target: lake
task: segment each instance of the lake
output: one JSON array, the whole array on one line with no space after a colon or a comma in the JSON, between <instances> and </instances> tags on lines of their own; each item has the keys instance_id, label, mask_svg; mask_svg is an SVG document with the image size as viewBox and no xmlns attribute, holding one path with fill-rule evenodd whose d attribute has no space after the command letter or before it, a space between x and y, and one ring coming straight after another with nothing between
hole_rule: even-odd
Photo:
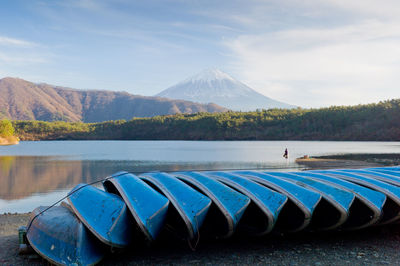
<instances>
[{"instance_id":1,"label":"lake","mask_svg":"<svg viewBox=\"0 0 400 266\"><path fill-rule=\"evenodd\" d=\"M41 205L50 205L67 194L76 184L94 182L121 170L137 173L153 171L204 170L253 169L265 169L281 171L300 170L301 166L295 163L295 159L304 155L316 156L355 153L400 153L400 142L357 142L305 141L39 141L22 142L18 145L10 146L0 146L0 214L6 212L27 212ZM282 157L286 147L289 152L289 160Z\"/></svg>"}]
</instances>

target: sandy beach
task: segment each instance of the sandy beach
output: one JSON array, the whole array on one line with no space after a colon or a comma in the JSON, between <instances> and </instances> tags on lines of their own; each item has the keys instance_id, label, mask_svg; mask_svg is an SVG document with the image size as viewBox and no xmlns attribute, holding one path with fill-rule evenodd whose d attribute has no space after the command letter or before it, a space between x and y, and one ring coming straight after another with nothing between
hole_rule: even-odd
<instances>
[{"instance_id":1,"label":"sandy beach","mask_svg":"<svg viewBox=\"0 0 400 266\"><path fill-rule=\"evenodd\" d=\"M123 253L108 255L99 265L145 265L149 264L200 265L248 264L259 265L378 265L392 265L400 263L399 243L400 239L400 225L392 225L388 226L379 226L357 231L310 232L291 234L271 234L266 237L254 239L246 238L235 238L222 241L213 241L201 240L195 252L191 250L185 242L157 243L152 247L131 247ZM18 227L27 224L29 219L29 214L2 214L0 220L0 265L47 265L46 261L36 255L18 255ZM301 163L312 169L335 167L339 166L352 168L376 166L381 164L367 162L333 159L304 159Z\"/></svg>"}]
</instances>

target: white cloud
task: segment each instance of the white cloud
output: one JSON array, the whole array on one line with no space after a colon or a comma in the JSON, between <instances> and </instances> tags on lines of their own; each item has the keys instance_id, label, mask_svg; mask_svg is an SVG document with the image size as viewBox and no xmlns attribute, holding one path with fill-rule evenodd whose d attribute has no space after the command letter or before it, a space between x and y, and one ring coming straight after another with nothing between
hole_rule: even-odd
<instances>
[{"instance_id":1,"label":"white cloud","mask_svg":"<svg viewBox=\"0 0 400 266\"><path fill-rule=\"evenodd\" d=\"M35 46L36 44L32 42L27 41L19 39L11 38L3 36L0 36L0 45L14 46L21 47L28 47Z\"/></svg>"},{"instance_id":2,"label":"white cloud","mask_svg":"<svg viewBox=\"0 0 400 266\"><path fill-rule=\"evenodd\" d=\"M38 64L48 62L48 58L44 57L43 55L35 54L14 54L4 53L0 51L0 63L6 64L10 64L15 65L24 66L28 64Z\"/></svg>"},{"instance_id":3,"label":"white cloud","mask_svg":"<svg viewBox=\"0 0 400 266\"><path fill-rule=\"evenodd\" d=\"M330 0L324 3L317 1L308 1L304 6L314 3L313 8L326 8L329 4L332 13L337 12L337 8L344 9L348 12L356 12L362 15L354 21L333 25L313 23L313 25L290 25L286 29L254 34L239 35L223 43L232 53L232 58L231 64L244 82L270 97L298 105L312 107L328 105L357 104L363 102L372 102L392 98L400 98L400 89L396 88L400 85L400 26L400 21L394 14L400 11L400 2L388 1L389 4L373 1L336 1ZM384 20L381 16L386 16Z\"/></svg>"},{"instance_id":4,"label":"white cloud","mask_svg":"<svg viewBox=\"0 0 400 266\"><path fill-rule=\"evenodd\" d=\"M0 36L0 62L3 67L20 66L24 66L34 64L38 64L42 63L47 62L49 57L45 52L46 48L43 46L36 43L20 39L17 39L4 36Z\"/></svg>"},{"instance_id":5,"label":"white cloud","mask_svg":"<svg viewBox=\"0 0 400 266\"><path fill-rule=\"evenodd\" d=\"M349 11L355 13L362 14L370 16L378 16L386 19L393 18L397 19L399 18L398 14L400 13L400 2L396 0L387 0L383 1L373 0L350 0L352 1L344 0L324 0L322 1L316 1L320 4L338 8Z\"/></svg>"}]
</instances>

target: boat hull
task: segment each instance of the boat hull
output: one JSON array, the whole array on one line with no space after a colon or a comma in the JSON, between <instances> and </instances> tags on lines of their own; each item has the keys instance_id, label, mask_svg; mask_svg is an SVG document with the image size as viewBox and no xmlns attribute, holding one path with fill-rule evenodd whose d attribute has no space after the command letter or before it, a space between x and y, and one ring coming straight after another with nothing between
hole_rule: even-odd
<instances>
[{"instance_id":1,"label":"boat hull","mask_svg":"<svg viewBox=\"0 0 400 266\"><path fill-rule=\"evenodd\" d=\"M103 258L104 248L94 235L90 233L71 210L65 206L55 206L40 214L43 211L48 208L43 206L35 209L32 213L27 232L27 238L29 243L35 251L51 263L58 265L93 265L97 263Z\"/></svg>"},{"instance_id":2,"label":"boat hull","mask_svg":"<svg viewBox=\"0 0 400 266\"><path fill-rule=\"evenodd\" d=\"M348 218L351 205L355 199L355 195L351 192L335 187L326 184L309 178L299 176L294 173L272 172L268 172L267 174L278 177L296 184L315 191L321 194L323 199L316 208L311 226L316 229L323 230L330 230L338 228L345 223Z\"/></svg>"},{"instance_id":3,"label":"boat hull","mask_svg":"<svg viewBox=\"0 0 400 266\"><path fill-rule=\"evenodd\" d=\"M74 212L90 231L102 242L113 247L122 248L128 246L132 240L132 226L133 222L125 203L119 196L103 191L95 187L83 184L79 184L69 193L68 200L69 203Z\"/></svg>"},{"instance_id":4,"label":"boat hull","mask_svg":"<svg viewBox=\"0 0 400 266\"><path fill-rule=\"evenodd\" d=\"M206 175L219 181L229 186L230 186L251 199L252 204L248 207L243 215L243 219L239 225L241 230L246 234L258 236L262 236L271 232L278 218L280 212L288 199L285 195L279 193L257 183L235 174L227 172L205 172Z\"/></svg>"},{"instance_id":5,"label":"boat hull","mask_svg":"<svg viewBox=\"0 0 400 266\"><path fill-rule=\"evenodd\" d=\"M166 173L153 172L151 173L146 173L139 176L141 178L156 187L168 198L178 215L172 214L173 218L168 221L180 223L184 223L176 227L180 227L184 224L186 231L186 236L189 241L199 237L199 230L205 219L207 213L211 205L211 200L207 197L192 188L178 179L171 175ZM182 228L178 228L180 231Z\"/></svg>"},{"instance_id":6,"label":"boat hull","mask_svg":"<svg viewBox=\"0 0 400 266\"><path fill-rule=\"evenodd\" d=\"M356 198L349 210L349 217L342 227L346 229L361 229L376 224L380 219L386 199L386 197L383 193L346 181L328 176L321 173L305 172L294 173L299 176L308 177L320 182L352 192L356 197Z\"/></svg>"},{"instance_id":7,"label":"boat hull","mask_svg":"<svg viewBox=\"0 0 400 266\"><path fill-rule=\"evenodd\" d=\"M213 201L215 208L210 210L210 213L206 216L210 219L206 218L204 226L206 233L210 234L217 238L226 238L232 235L241 219L243 214L250 203L250 199L246 196L211 178L201 173L195 172L177 172L172 175L193 186L207 196ZM213 210L215 210L213 214Z\"/></svg>"},{"instance_id":8,"label":"boat hull","mask_svg":"<svg viewBox=\"0 0 400 266\"><path fill-rule=\"evenodd\" d=\"M102 183L107 192L121 196L129 209L136 223L147 240L151 242L155 240L163 227L166 219L168 209L169 201L168 199L156 191L135 175L127 173L118 173L115 178L108 179Z\"/></svg>"},{"instance_id":9,"label":"boat hull","mask_svg":"<svg viewBox=\"0 0 400 266\"><path fill-rule=\"evenodd\" d=\"M346 172L334 170L327 170L323 172L325 176L326 175L341 179L364 186L379 192L383 193L387 198L383 207L382 213L383 213L382 217L379 222L381 224L387 224L395 222L400 220L400 188L396 186L381 181L373 178L367 177L357 174Z\"/></svg>"},{"instance_id":10,"label":"boat hull","mask_svg":"<svg viewBox=\"0 0 400 266\"><path fill-rule=\"evenodd\" d=\"M266 186L288 197L288 201L279 215L277 226L280 231L296 232L304 229L309 226L314 211L322 196L316 192L276 177L256 171L238 171L234 173Z\"/></svg>"}]
</instances>

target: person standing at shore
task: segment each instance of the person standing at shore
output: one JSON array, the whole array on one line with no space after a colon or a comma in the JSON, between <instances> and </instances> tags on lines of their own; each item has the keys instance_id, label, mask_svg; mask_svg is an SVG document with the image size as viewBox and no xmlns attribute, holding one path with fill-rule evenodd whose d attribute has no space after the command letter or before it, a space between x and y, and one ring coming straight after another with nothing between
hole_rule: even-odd
<instances>
[{"instance_id":1,"label":"person standing at shore","mask_svg":"<svg viewBox=\"0 0 400 266\"><path fill-rule=\"evenodd\" d=\"M283 157L286 159L288 159L289 154L288 153L288 149L286 148L284 152Z\"/></svg>"}]
</instances>

